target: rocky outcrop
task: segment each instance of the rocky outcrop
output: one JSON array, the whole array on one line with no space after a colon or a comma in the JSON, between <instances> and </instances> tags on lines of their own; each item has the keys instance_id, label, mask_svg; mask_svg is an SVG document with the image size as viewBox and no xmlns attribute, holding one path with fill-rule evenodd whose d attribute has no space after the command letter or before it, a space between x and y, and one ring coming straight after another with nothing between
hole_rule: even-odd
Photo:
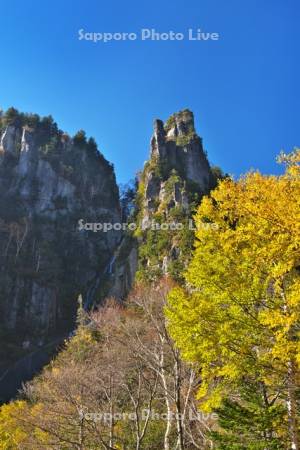
<instances>
[{"instance_id":1,"label":"rocky outcrop","mask_svg":"<svg viewBox=\"0 0 300 450\"><path fill-rule=\"evenodd\" d=\"M191 181L197 184L204 194L210 189L213 180L209 164L202 146L202 140L196 133L194 123L194 117L192 112L187 109L173 115L167 120L165 124L160 120L156 120L154 124L154 133L151 142L151 158L157 158L166 164L171 169L175 169L181 175L183 179Z\"/></svg>"},{"instance_id":2,"label":"rocky outcrop","mask_svg":"<svg viewBox=\"0 0 300 450\"><path fill-rule=\"evenodd\" d=\"M0 332L7 345L1 348L0 363L7 358L14 359L14 350L18 354L25 342L29 350L46 341L52 335L62 334L73 326L77 305L77 298L80 293L92 303L98 299L101 288L101 278L122 238L122 231L111 230L107 233L79 230L78 221L120 223L119 196L113 169L97 149L93 140L86 141L84 133L79 133L73 139L59 130L51 118L41 119L34 115L25 115L14 112L0 118L0 313Z\"/></svg>"},{"instance_id":3,"label":"rocky outcrop","mask_svg":"<svg viewBox=\"0 0 300 450\"><path fill-rule=\"evenodd\" d=\"M202 196L209 192L215 181L200 139L195 130L193 114L188 109L175 114L164 123L160 120L155 120L149 159L139 179L135 210L128 220L137 224L136 231L126 232L117 228L95 232L93 227L81 227L78 223L122 223L122 218L118 190L113 169L98 150L93 139L87 140L83 131L71 138L60 130L51 117L41 118L35 115L23 115L12 109L0 117L0 335L4 343L0 350L0 361L14 361L25 353L37 351L74 327L78 295L82 295L86 310L107 296L124 299L132 286L138 268L138 276L152 280L167 273L178 280L191 255L195 233L190 228L190 219ZM182 227L172 228L173 223Z\"/></svg>"},{"instance_id":4,"label":"rocky outcrop","mask_svg":"<svg viewBox=\"0 0 300 450\"><path fill-rule=\"evenodd\" d=\"M199 194L199 197L209 192L215 181L208 161L202 145L202 140L196 133L194 125L194 117L192 112L187 109L173 115L167 120L165 124L160 120L155 120L154 125L154 133L151 139L151 143L150 160L146 163L142 176L142 180L144 184L144 219L163 207L164 210L179 206L188 211L190 204L188 194L194 192Z\"/></svg>"},{"instance_id":5,"label":"rocky outcrop","mask_svg":"<svg viewBox=\"0 0 300 450\"><path fill-rule=\"evenodd\" d=\"M135 233L127 233L111 261L109 268L106 273L106 291L109 296L121 299L128 293L135 279L136 271L139 278L152 281L164 274L170 274L177 280L182 276L182 272L190 257L193 245L194 235L190 220L192 216L193 209L200 201L201 197L213 187L215 180L203 148L201 139L195 131L193 113L187 110L172 115L164 124L161 120L154 120L154 131L150 145L150 159L146 163L139 179L135 214L130 219L138 225Z\"/></svg>"},{"instance_id":6,"label":"rocky outcrop","mask_svg":"<svg viewBox=\"0 0 300 450\"><path fill-rule=\"evenodd\" d=\"M169 273L177 280L188 261L192 251L194 236L191 220L193 210L199 203L202 197L214 187L216 182L202 145L202 141L195 130L193 113L187 109L173 115L164 123L160 120L154 120L154 132L151 139L150 158L145 165L140 177L138 197L138 202L140 229L138 234L140 242L140 253L139 275L152 279L165 273Z\"/></svg>"}]
</instances>

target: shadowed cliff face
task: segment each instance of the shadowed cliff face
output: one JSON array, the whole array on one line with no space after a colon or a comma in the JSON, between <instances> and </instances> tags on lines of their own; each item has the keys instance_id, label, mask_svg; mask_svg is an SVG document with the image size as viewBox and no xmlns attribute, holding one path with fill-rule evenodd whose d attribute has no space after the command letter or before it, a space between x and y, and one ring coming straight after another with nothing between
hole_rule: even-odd
<instances>
[{"instance_id":1,"label":"shadowed cliff face","mask_svg":"<svg viewBox=\"0 0 300 450\"><path fill-rule=\"evenodd\" d=\"M120 231L101 232L79 231L78 222L81 218L86 222L120 222L119 196L113 169L98 151L93 140L86 141L84 134L80 134L73 139L61 132L51 118L40 119L35 116L14 115L9 118L1 117L0 173L0 339L8 344L0 355L0 360L14 360L13 350L17 354L19 349L42 345L52 335L63 333L72 326L77 306L77 298L80 293L85 297L97 279L100 290L99 276L109 262L122 236Z\"/></svg>"}]
</instances>

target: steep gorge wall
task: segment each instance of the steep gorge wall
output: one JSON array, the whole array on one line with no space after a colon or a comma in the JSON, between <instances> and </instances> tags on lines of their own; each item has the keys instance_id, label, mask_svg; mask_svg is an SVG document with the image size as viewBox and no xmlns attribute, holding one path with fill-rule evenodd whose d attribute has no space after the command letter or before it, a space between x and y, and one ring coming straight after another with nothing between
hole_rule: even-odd
<instances>
[{"instance_id":1,"label":"steep gorge wall","mask_svg":"<svg viewBox=\"0 0 300 450\"><path fill-rule=\"evenodd\" d=\"M0 117L0 341L0 370L27 353L34 352L61 337L74 327L78 295L82 294L84 305L88 308L108 295L123 300L136 279L154 280L167 273L179 282L192 253L195 232L190 227L190 219L201 198L215 186L216 180L203 149L202 141L195 131L193 112L184 110L174 114L165 123L156 119L150 146L150 157L139 177L135 208L128 220L136 223L138 229L130 233L112 230L107 233L79 230L78 221L120 223L122 219L118 189L112 167L99 152L93 139L87 140L84 133L80 132L72 138L58 129L51 117L41 118L35 115L23 115L13 110ZM153 230L149 225L153 221L159 224L182 223L182 230Z\"/></svg>"},{"instance_id":2,"label":"steep gorge wall","mask_svg":"<svg viewBox=\"0 0 300 450\"><path fill-rule=\"evenodd\" d=\"M77 307L77 298L80 292L85 300L91 290L96 297L95 284L103 273L122 238L122 232L96 233L78 230L78 221L82 219L87 222L120 222L119 195L113 168L99 152L93 139L87 141L83 132L78 133L73 139L58 129L51 117L41 119L37 116L20 114L12 109L0 118L0 337L1 341L0 362L13 361L24 348L29 350L46 342L51 335L56 336L72 327Z\"/></svg>"}]
</instances>

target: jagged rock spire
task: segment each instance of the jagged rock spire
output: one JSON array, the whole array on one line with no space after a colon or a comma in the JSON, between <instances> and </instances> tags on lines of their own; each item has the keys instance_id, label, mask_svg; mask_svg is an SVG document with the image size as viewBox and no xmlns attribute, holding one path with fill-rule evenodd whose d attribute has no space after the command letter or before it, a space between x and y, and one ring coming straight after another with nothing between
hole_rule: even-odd
<instances>
[{"instance_id":1,"label":"jagged rock spire","mask_svg":"<svg viewBox=\"0 0 300 450\"><path fill-rule=\"evenodd\" d=\"M151 141L151 158L156 158L162 160L169 166L170 170L174 169L178 171L183 179L189 180L198 184L200 189L205 193L209 190L212 182L212 176L210 167L202 145L202 141L195 131L194 120L194 116L192 112L188 110L184 110L174 114L164 123L160 120L156 119L154 122L154 132Z\"/></svg>"}]
</instances>

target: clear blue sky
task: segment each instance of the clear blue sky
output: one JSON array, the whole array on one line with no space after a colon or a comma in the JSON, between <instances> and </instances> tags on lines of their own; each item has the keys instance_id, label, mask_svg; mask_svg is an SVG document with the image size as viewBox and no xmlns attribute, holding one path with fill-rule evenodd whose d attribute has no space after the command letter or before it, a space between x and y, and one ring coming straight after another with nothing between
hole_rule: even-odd
<instances>
[{"instance_id":1,"label":"clear blue sky","mask_svg":"<svg viewBox=\"0 0 300 450\"><path fill-rule=\"evenodd\" d=\"M299 111L299 41L300 5L299 0L159 0L138 1L122 0L105 1L101 0L1 0L0 55L0 106L4 109L12 105L23 111L34 112L44 115L52 114L60 127L72 134L82 128L95 137L105 157L114 163L119 181L124 182L132 177L148 157L153 118L165 119L172 113L186 107L194 111L197 129L203 140L210 160L228 172L237 175L251 168L257 168L266 173L273 173L279 170L273 159L282 148L287 151L300 144ZM135 41L128 42L94 43L78 40L78 32L80 28L95 32L138 32L142 28L154 28L161 32L172 30L185 33L188 28L200 28L204 31L220 33L220 40L215 42L175 41L171 42Z\"/></svg>"}]
</instances>

